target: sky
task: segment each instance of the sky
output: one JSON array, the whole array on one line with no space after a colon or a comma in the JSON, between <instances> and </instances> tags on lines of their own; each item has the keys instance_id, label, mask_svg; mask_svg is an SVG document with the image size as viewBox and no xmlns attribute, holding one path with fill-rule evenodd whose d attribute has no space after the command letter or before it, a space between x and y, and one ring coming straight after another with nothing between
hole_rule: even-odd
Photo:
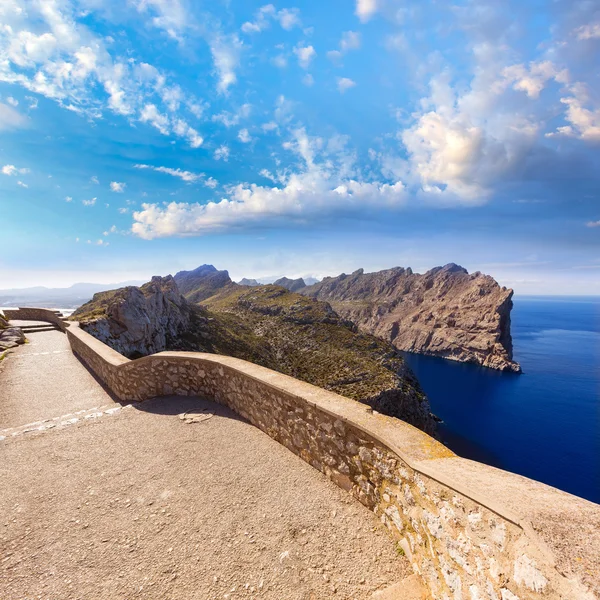
<instances>
[{"instance_id":1,"label":"sky","mask_svg":"<svg viewBox=\"0 0 600 600\"><path fill-rule=\"evenodd\" d=\"M209 262L234 277L317 276L404 266L419 272L451 262L488 273L520 294L600 294L600 0L456 0L302 0L269 4L248 0L0 0L0 288L149 279Z\"/></svg>"}]
</instances>

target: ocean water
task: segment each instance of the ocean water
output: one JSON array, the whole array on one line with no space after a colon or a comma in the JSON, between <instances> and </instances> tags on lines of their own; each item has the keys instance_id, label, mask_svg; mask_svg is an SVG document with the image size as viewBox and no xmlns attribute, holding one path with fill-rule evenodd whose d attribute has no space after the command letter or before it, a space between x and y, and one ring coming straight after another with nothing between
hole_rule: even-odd
<instances>
[{"instance_id":1,"label":"ocean water","mask_svg":"<svg viewBox=\"0 0 600 600\"><path fill-rule=\"evenodd\" d=\"M564 297L514 297L512 324L514 355L523 368L523 375L497 372L480 367L412 354L405 355L430 400L433 412L441 418L440 433L443 442L460 455L535 479L600 504L600 298Z\"/></svg>"}]
</instances>

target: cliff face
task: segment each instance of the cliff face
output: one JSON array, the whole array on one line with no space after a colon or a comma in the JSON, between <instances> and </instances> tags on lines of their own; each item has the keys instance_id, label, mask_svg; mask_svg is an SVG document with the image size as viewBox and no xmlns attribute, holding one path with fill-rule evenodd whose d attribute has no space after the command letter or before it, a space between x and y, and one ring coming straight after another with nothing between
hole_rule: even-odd
<instances>
[{"instance_id":1,"label":"cliff face","mask_svg":"<svg viewBox=\"0 0 600 600\"><path fill-rule=\"evenodd\" d=\"M289 291L295 292L307 286L302 278L295 279L290 279L286 277L283 277L275 281L273 285L283 287Z\"/></svg>"},{"instance_id":2,"label":"cliff face","mask_svg":"<svg viewBox=\"0 0 600 600\"><path fill-rule=\"evenodd\" d=\"M477 272L470 275L464 268L450 263L444 267L437 267L424 274L414 274L411 269L397 268L367 274L361 269L349 275L325 278L322 282L302 289L300 293L329 302L338 313L356 324L360 330L390 341L401 350L436 356L458 361L476 363L493 369L520 372L520 367L512 358L512 339L510 333L510 315L513 291L499 286L492 277Z\"/></svg>"},{"instance_id":3,"label":"cliff face","mask_svg":"<svg viewBox=\"0 0 600 600\"><path fill-rule=\"evenodd\" d=\"M163 351L170 347L178 337L182 333L189 327L192 310L180 293L172 276L162 277L153 277L151 281L139 288L132 286L95 294L91 301L81 306L70 318L80 322L82 328L127 357L134 358Z\"/></svg>"}]
</instances>

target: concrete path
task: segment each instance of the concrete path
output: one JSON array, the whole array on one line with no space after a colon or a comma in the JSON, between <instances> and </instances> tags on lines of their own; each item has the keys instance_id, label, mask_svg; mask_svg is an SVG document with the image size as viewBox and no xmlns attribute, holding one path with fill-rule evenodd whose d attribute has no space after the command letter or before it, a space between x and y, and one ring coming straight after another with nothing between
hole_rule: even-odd
<instances>
[{"instance_id":1,"label":"concrete path","mask_svg":"<svg viewBox=\"0 0 600 600\"><path fill-rule=\"evenodd\" d=\"M410 574L407 560L397 554L390 538L375 516L302 460L227 409L202 399L165 397L129 407L115 403L68 350L66 336L56 331L31 334L31 344L19 348L0 364L0 412L4 439L0 443L0 599L9 600L36 598L69 600L140 599L202 600L248 598L266 598L274 600L371 599L375 591L388 588ZM186 424L178 415L192 409L202 409L213 415L203 422ZM24 424L45 419L51 420L32 427Z\"/></svg>"}]
</instances>

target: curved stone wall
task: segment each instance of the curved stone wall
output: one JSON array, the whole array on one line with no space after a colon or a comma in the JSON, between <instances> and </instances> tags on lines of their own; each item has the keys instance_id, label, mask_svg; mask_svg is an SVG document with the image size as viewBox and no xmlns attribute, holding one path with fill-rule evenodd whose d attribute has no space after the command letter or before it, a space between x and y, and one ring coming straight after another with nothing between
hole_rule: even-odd
<instances>
[{"instance_id":1,"label":"curved stone wall","mask_svg":"<svg viewBox=\"0 0 600 600\"><path fill-rule=\"evenodd\" d=\"M396 540L399 552L405 553L428 587L433 598L443 600L521 600L532 599L592 600L599 581L597 550L600 546L600 507L536 482L458 457L434 439L402 421L379 414L357 402L239 359L203 353L165 352L131 361L72 324L67 333L73 351L120 401L139 401L157 396L174 394L203 396L224 404L315 467L377 514ZM570 519L568 531L557 539L554 523L564 521ZM560 553L566 547L570 548L568 559Z\"/></svg>"},{"instance_id":2,"label":"curved stone wall","mask_svg":"<svg viewBox=\"0 0 600 600\"><path fill-rule=\"evenodd\" d=\"M69 325L60 317L55 314L52 310L41 308L33 308L25 307L12 310L10 309L4 310L5 317L9 320L20 320L43 321L51 323L57 326L63 333Z\"/></svg>"}]
</instances>

